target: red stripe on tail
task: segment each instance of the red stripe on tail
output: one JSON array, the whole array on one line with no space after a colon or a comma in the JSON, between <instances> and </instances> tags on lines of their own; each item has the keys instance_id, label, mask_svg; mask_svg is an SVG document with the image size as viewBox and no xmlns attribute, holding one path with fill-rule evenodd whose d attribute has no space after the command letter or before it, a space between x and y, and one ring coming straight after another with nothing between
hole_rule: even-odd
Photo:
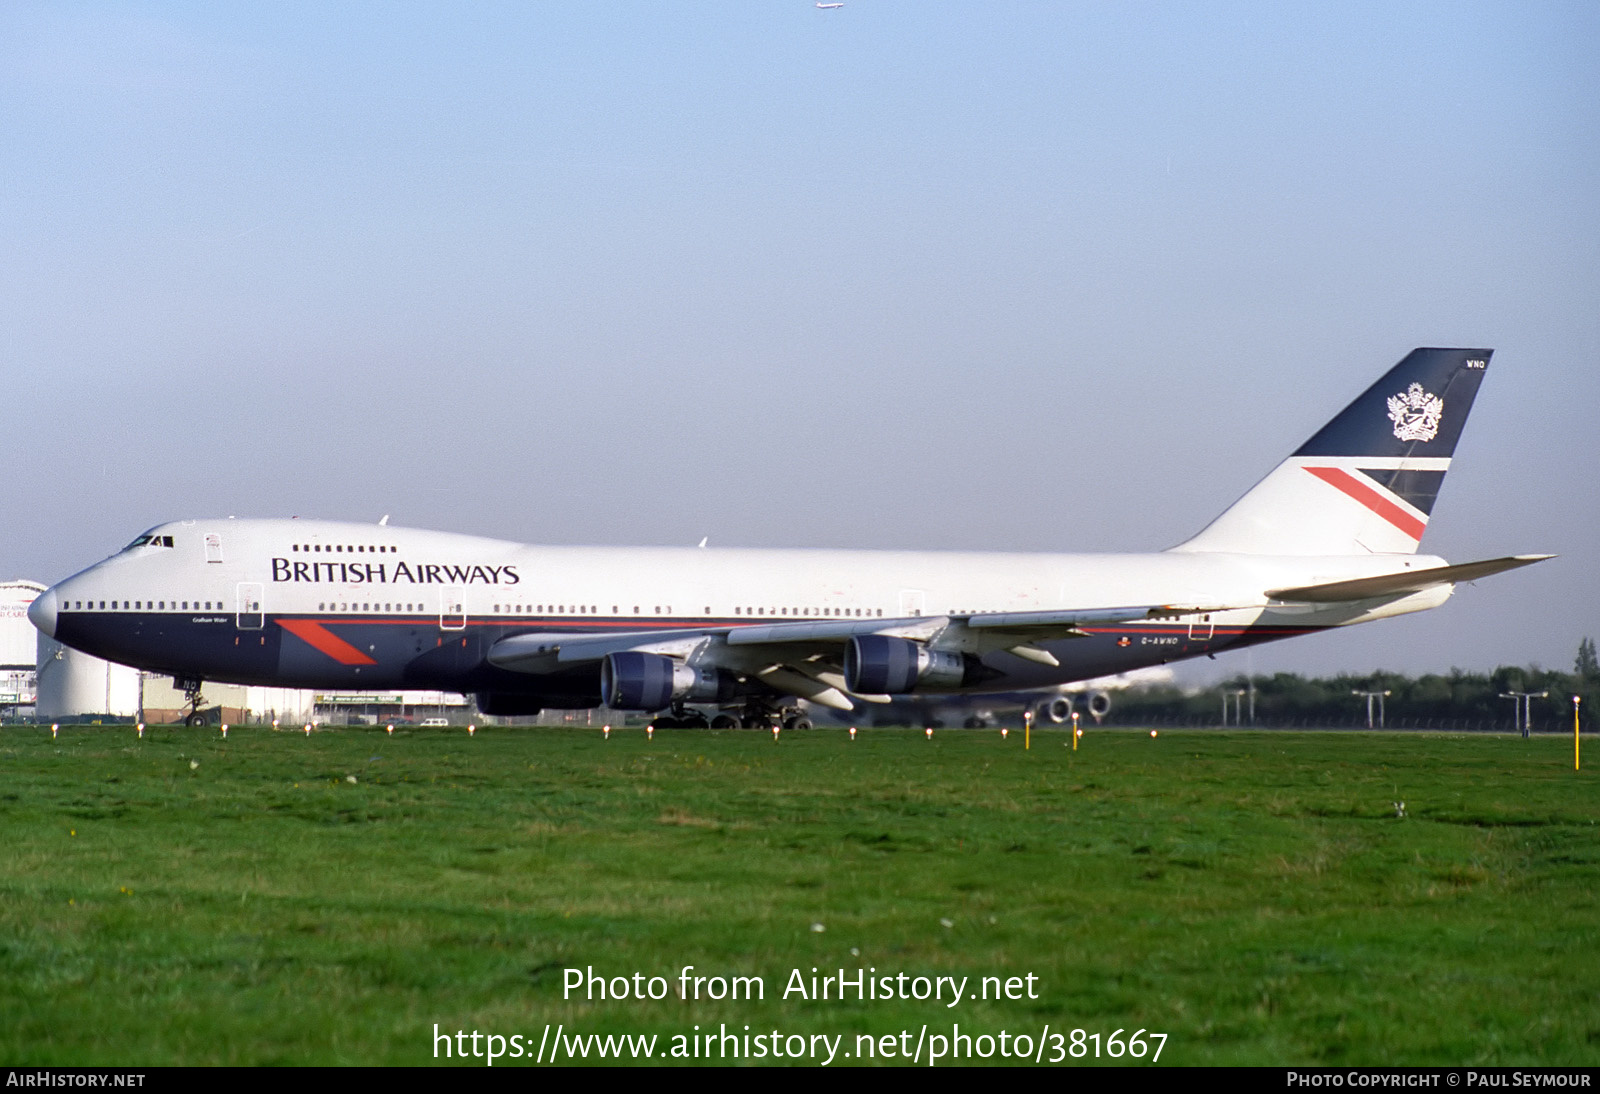
<instances>
[{"instance_id":1,"label":"red stripe on tail","mask_svg":"<svg viewBox=\"0 0 1600 1094\"><path fill-rule=\"evenodd\" d=\"M1412 515L1349 472L1340 468L1307 466L1305 470L1347 495L1390 523L1411 538L1420 541L1427 523Z\"/></svg>"}]
</instances>

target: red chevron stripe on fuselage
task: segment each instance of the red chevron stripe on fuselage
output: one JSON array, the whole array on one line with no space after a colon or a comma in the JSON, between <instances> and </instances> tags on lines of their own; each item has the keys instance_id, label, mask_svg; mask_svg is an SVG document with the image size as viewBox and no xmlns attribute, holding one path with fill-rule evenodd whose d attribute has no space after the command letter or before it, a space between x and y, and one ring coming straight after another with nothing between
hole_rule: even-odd
<instances>
[{"instance_id":1,"label":"red chevron stripe on fuselage","mask_svg":"<svg viewBox=\"0 0 1600 1094\"><path fill-rule=\"evenodd\" d=\"M282 619L278 622L285 630L342 664L349 665L373 665L377 663L374 659L344 640L326 630L324 624L316 620L306 619Z\"/></svg>"}]
</instances>

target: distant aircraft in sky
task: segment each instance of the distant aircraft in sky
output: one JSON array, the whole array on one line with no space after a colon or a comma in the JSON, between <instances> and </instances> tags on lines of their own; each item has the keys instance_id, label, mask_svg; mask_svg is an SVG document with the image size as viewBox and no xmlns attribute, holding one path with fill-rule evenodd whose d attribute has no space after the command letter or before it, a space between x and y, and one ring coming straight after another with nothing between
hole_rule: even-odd
<instances>
[{"instance_id":1,"label":"distant aircraft in sky","mask_svg":"<svg viewBox=\"0 0 1600 1094\"><path fill-rule=\"evenodd\" d=\"M1525 554L1454 565L1416 553L1491 352L1477 349L1416 349L1198 534L1165 551L1141 554L1043 554L970 552L543 547L390 526L298 520L185 520L153 527L118 553L39 594L28 614L43 633L96 656L173 676L195 701L202 680L317 689L427 689L473 693L486 714L597 706L665 714L656 725L801 724L800 698L843 712L909 695L995 693L1049 687L1436 607L1461 583L1551 557ZM712 705L712 720L689 705Z\"/></svg>"},{"instance_id":2,"label":"distant aircraft in sky","mask_svg":"<svg viewBox=\"0 0 1600 1094\"><path fill-rule=\"evenodd\" d=\"M820 0L815 5L816 8L823 10L830 10L842 8L845 4L841 2L820 2Z\"/></svg>"}]
</instances>

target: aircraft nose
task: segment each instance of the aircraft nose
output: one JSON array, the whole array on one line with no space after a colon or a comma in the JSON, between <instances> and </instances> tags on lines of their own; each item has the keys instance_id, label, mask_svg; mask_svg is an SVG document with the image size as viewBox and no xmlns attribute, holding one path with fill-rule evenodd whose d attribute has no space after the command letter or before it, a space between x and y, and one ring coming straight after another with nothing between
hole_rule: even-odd
<instances>
[{"instance_id":1,"label":"aircraft nose","mask_svg":"<svg viewBox=\"0 0 1600 1094\"><path fill-rule=\"evenodd\" d=\"M57 597L54 588L41 593L28 608L28 618L36 628L50 638L54 638L57 624Z\"/></svg>"}]
</instances>

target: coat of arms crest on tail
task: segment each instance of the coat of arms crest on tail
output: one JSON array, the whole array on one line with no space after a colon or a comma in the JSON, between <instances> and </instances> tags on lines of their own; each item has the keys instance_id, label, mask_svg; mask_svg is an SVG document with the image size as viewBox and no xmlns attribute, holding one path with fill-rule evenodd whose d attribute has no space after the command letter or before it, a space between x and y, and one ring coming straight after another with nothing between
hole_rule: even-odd
<instances>
[{"instance_id":1,"label":"coat of arms crest on tail","mask_svg":"<svg viewBox=\"0 0 1600 1094\"><path fill-rule=\"evenodd\" d=\"M1431 441L1437 434L1443 407L1442 398L1426 392L1420 383L1413 382L1405 392L1391 397L1387 401L1389 418L1394 424L1394 435L1397 439L1412 441Z\"/></svg>"}]
</instances>

